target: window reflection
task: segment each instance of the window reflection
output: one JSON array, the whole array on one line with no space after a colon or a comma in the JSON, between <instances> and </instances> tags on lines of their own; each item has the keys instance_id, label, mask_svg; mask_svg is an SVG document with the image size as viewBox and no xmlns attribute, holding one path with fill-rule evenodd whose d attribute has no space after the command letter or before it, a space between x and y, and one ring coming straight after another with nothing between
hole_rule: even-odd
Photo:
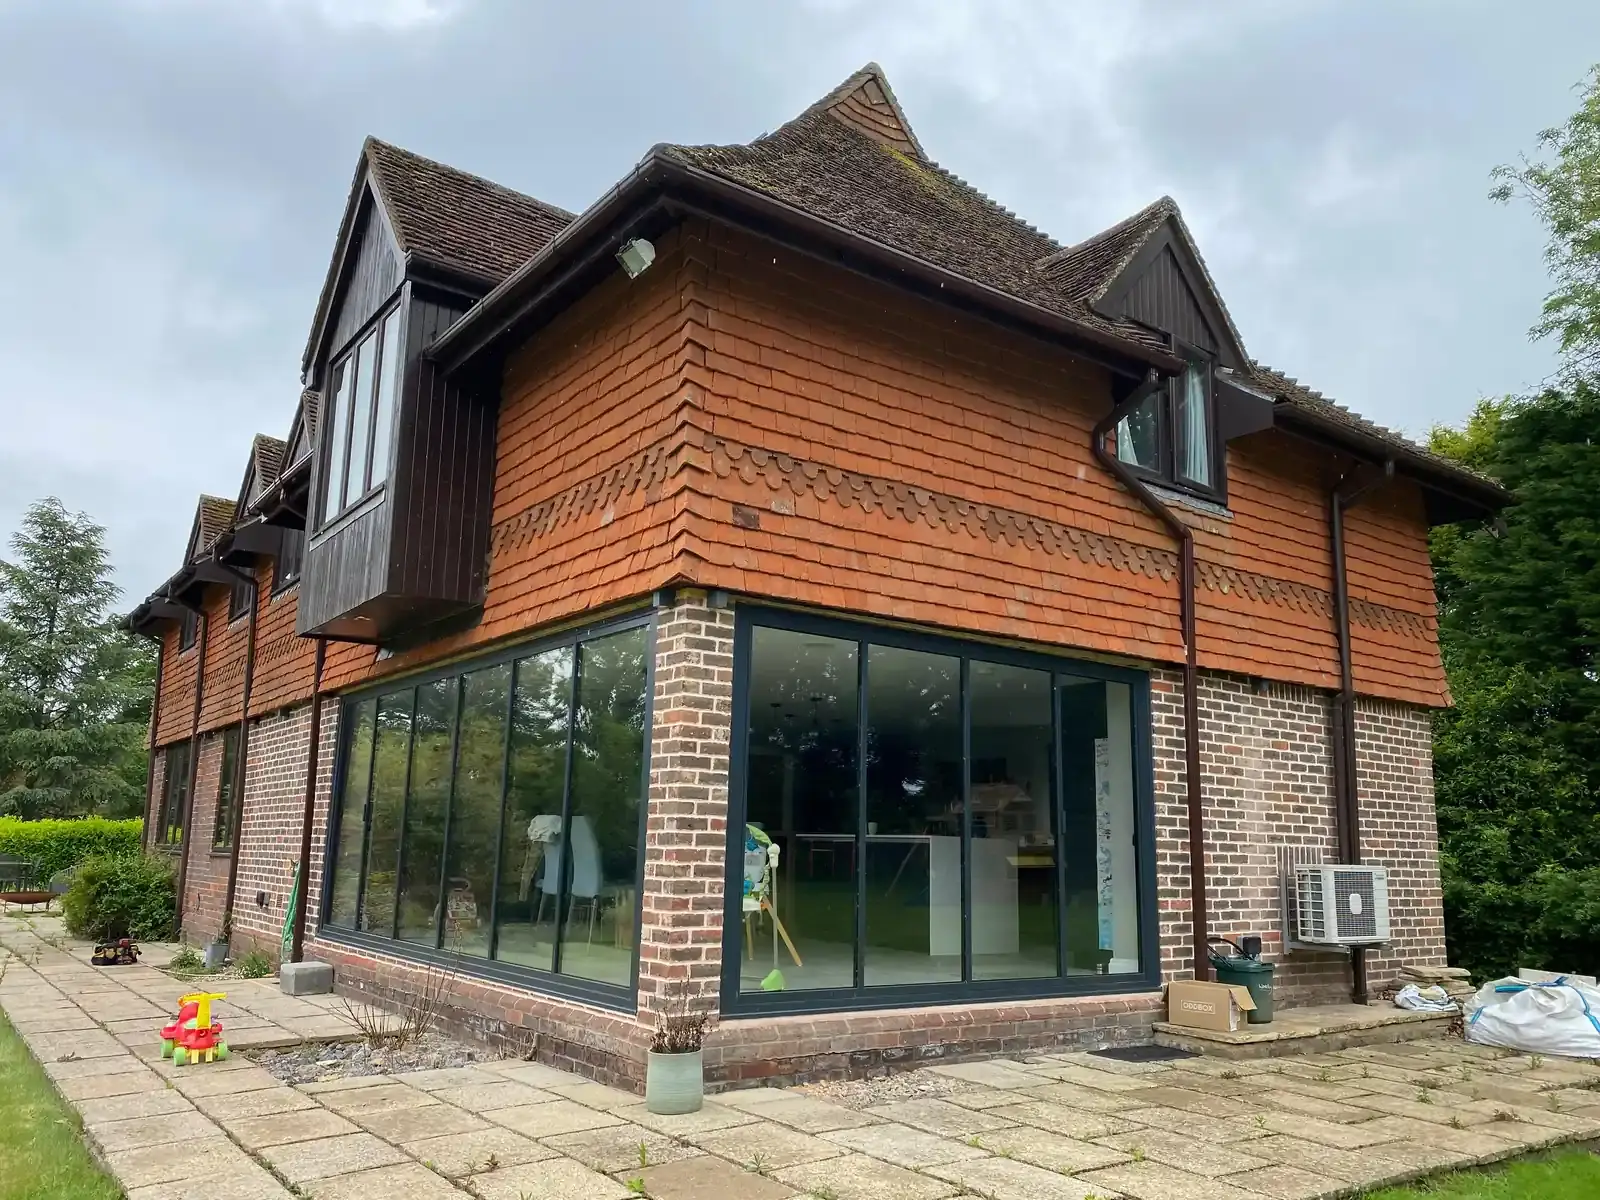
<instances>
[{"instance_id":1,"label":"window reflection","mask_svg":"<svg viewBox=\"0 0 1600 1200\"><path fill-rule=\"evenodd\" d=\"M335 868L329 911L329 923L346 927L354 925L363 848L362 835L372 762L374 722L376 699L355 705L353 724L346 756L340 804L341 817L337 835Z\"/></svg>"},{"instance_id":2,"label":"window reflection","mask_svg":"<svg viewBox=\"0 0 1600 1200\"><path fill-rule=\"evenodd\" d=\"M446 949L485 959L489 955L490 906L499 833L502 775L505 763L506 720L512 664L506 663L463 676L454 790L449 823L443 944Z\"/></svg>"},{"instance_id":3,"label":"window reflection","mask_svg":"<svg viewBox=\"0 0 1600 1200\"><path fill-rule=\"evenodd\" d=\"M364 887L358 910L358 929L391 937L394 925L395 892L410 746L414 692L408 691L378 698Z\"/></svg>"}]
</instances>

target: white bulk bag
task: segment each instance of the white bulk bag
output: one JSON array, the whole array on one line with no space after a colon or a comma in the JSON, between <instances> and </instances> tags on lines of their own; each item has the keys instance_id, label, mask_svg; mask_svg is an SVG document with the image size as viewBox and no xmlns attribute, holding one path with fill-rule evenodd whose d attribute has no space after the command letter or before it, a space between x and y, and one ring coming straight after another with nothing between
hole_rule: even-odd
<instances>
[{"instance_id":1,"label":"white bulk bag","mask_svg":"<svg viewBox=\"0 0 1600 1200\"><path fill-rule=\"evenodd\" d=\"M1562 977L1554 982L1536 984L1507 977L1484 985L1465 1005L1466 1039L1471 1042L1527 1052L1578 1058L1600 1058L1600 989Z\"/></svg>"}]
</instances>

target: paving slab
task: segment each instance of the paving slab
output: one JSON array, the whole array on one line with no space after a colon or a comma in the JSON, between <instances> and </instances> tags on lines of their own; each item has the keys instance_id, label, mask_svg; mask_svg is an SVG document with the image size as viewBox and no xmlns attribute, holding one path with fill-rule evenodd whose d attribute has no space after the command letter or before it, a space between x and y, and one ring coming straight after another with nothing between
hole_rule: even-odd
<instances>
[{"instance_id":1,"label":"paving slab","mask_svg":"<svg viewBox=\"0 0 1600 1200\"><path fill-rule=\"evenodd\" d=\"M757 1117L707 1101L699 1111L687 1114L663 1115L651 1113L644 1104L617 1110L613 1115L618 1119L633 1123L672 1137L686 1137L693 1134L755 1123Z\"/></svg>"},{"instance_id":2,"label":"paving slab","mask_svg":"<svg viewBox=\"0 0 1600 1200\"><path fill-rule=\"evenodd\" d=\"M1096 1197L1118 1194L1141 1200L1261 1200L1261 1193L1247 1191L1227 1183L1182 1171L1162 1163L1147 1161L1120 1165L1084 1173L1078 1177Z\"/></svg>"},{"instance_id":3,"label":"paving slab","mask_svg":"<svg viewBox=\"0 0 1600 1200\"><path fill-rule=\"evenodd\" d=\"M1132 1130L1138 1127L1121 1116L1086 1111L1041 1101L1032 1101L989 1111L983 1115L1012 1124L1026 1124L1084 1140L1090 1140Z\"/></svg>"},{"instance_id":4,"label":"paving slab","mask_svg":"<svg viewBox=\"0 0 1600 1200\"><path fill-rule=\"evenodd\" d=\"M288 1200L293 1194L285 1188L270 1174L258 1165L247 1161L243 1166L213 1177L165 1183L129 1190L127 1200Z\"/></svg>"},{"instance_id":5,"label":"paving slab","mask_svg":"<svg viewBox=\"0 0 1600 1200\"><path fill-rule=\"evenodd\" d=\"M503 1082L505 1077L478 1066L443 1068L397 1073L387 1077L388 1081L398 1082L429 1092L444 1088Z\"/></svg>"},{"instance_id":6,"label":"paving slab","mask_svg":"<svg viewBox=\"0 0 1600 1200\"><path fill-rule=\"evenodd\" d=\"M543 1090L561 1098L567 1099L603 1111L610 1111L638 1104L641 1100L640 1095L602 1084L580 1080L576 1082L553 1085Z\"/></svg>"},{"instance_id":7,"label":"paving slab","mask_svg":"<svg viewBox=\"0 0 1600 1200\"><path fill-rule=\"evenodd\" d=\"M1242 1148L1236 1143L1225 1146L1199 1141L1184 1135L1156 1129L1146 1129L1097 1139L1100 1145L1120 1150L1136 1160L1148 1160L1172 1166L1192 1174L1214 1177L1268 1165L1268 1161L1248 1154L1248 1145Z\"/></svg>"},{"instance_id":8,"label":"paving slab","mask_svg":"<svg viewBox=\"0 0 1600 1200\"><path fill-rule=\"evenodd\" d=\"M1132 1155L1124 1150L1071 1138L1029 1126L1020 1126L1013 1129L995 1131L975 1137L972 1142L984 1151L1063 1174L1071 1174L1132 1161Z\"/></svg>"},{"instance_id":9,"label":"paving slab","mask_svg":"<svg viewBox=\"0 0 1600 1200\"><path fill-rule=\"evenodd\" d=\"M1293 1166L1337 1179L1346 1184L1369 1188L1407 1174L1399 1170L1391 1160L1378 1154L1381 1147L1369 1147L1358 1149L1343 1149L1284 1135L1274 1135L1250 1142L1249 1149L1251 1156L1282 1165Z\"/></svg>"},{"instance_id":10,"label":"paving slab","mask_svg":"<svg viewBox=\"0 0 1600 1200\"><path fill-rule=\"evenodd\" d=\"M147 1070L123 1072L107 1075L95 1075L56 1081L57 1090L70 1101L83 1101L100 1098L162 1090L167 1090L168 1085L161 1077Z\"/></svg>"},{"instance_id":11,"label":"paving slab","mask_svg":"<svg viewBox=\"0 0 1600 1200\"><path fill-rule=\"evenodd\" d=\"M501 1128L428 1138L402 1144L401 1149L433 1169L456 1178L556 1157L558 1152L530 1139Z\"/></svg>"},{"instance_id":12,"label":"paving slab","mask_svg":"<svg viewBox=\"0 0 1600 1200\"><path fill-rule=\"evenodd\" d=\"M1039 1072L1041 1076L1053 1078L1060 1082L1072 1083L1102 1091L1132 1091L1151 1086L1151 1079L1141 1075L1125 1075L1069 1063L1064 1063Z\"/></svg>"},{"instance_id":13,"label":"paving slab","mask_svg":"<svg viewBox=\"0 0 1600 1200\"><path fill-rule=\"evenodd\" d=\"M636 1125L620 1124L547 1137L542 1144L597 1171L608 1174L640 1170L652 1164L658 1165L701 1154L702 1150Z\"/></svg>"},{"instance_id":14,"label":"paving slab","mask_svg":"<svg viewBox=\"0 0 1600 1200\"><path fill-rule=\"evenodd\" d=\"M1354 1106L1355 1101L1337 1102L1306 1096L1296 1092L1277 1090L1266 1090L1257 1095L1258 1107L1268 1111L1274 1110L1296 1112L1334 1122L1345 1123L1369 1119L1371 1110Z\"/></svg>"},{"instance_id":15,"label":"paving slab","mask_svg":"<svg viewBox=\"0 0 1600 1200\"><path fill-rule=\"evenodd\" d=\"M1082 1200L1091 1187L1084 1181L1024 1162L996 1158L977 1161L968 1161L929 1168L928 1174L995 1200Z\"/></svg>"},{"instance_id":16,"label":"paving slab","mask_svg":"<svg viewBox=\"0 0 1600 1200\"><path fill-rule=\"evenodd\" d=\"M1518 1140L1497 1136L1498 1125L1480 1125L1459 1129L1399 1116L1384 1116L1355 1126L1334 1126L1340 1129L1368 1131L1368 1135L1383 1139L1378 1143L1371 1143L1380 1155L1388 1143L1404 1141L1435 1146L1471 1155L1478 1162L1489 1162L1523 1152L1524 1148ZM1303 1130L1298 1136L1311 1136Z\"/></svg>"},{"instance_id":17,"label":"paving slab","mask_svg":"<svg viewBox=\"0 0 1600 1200\"><path fill-rule=\"evenodd\" d=\"M456 1106L474 1112L548 1102L560 1098L553 1093L506 1080L497 1080L493 1082L443 1087L424 1093L439 1102ZM633 1102L637 1104L637 1097L632 1097Z\"/></svg>"},{"instance_id":18,"label":"paving slab","mask_svg":"<svg viewBox=\"0 0 1600 1200\"><path fill-rule=\"evenodd\" d=\"M465 1193L419 1163L405 1163L316 1180L303 1189L314 1200L463 1200Z\"/></svg>"},{"instance_id":19,"label":"paving slab","mask_svg":"<svg viewBox=\"0 0 1600 1200\"><path fill-rule=\"evenodd\" d=\"M854 1151L902 1167L916 1169L969 1159L987 1157L989 1151L954 1138L939 1136L898 1123L883 1123L876 1125L829 1132L819 1136L845 1150ZM990 1133L987 1137L1001 1137L1015 1131L1001 1129Z\"/></svg>"},{"instance_id":20,"label":"paving slab","mask_svg":"<svg viewBox=\"0 0 1600 1200\"><path fill-rule=\"evenodd\" d=\"M937 1099L919 1099L895 1102L866 1110L867 1114L877 1119L907 1125L942 1137L964 1139L989 1130L1008 1128L1018 1123L1015 1118L999 1115L1027 1105L1016 1105L994 1110L972 1110Z\"/></svg>"},{"instance_id":21,"label":"paving slab","mask_svg":"<svg viewBox=\"0 0 1600 1200\"><path fill-rule=\"evenodd\" d=\"M294 1143L305 1143L358 1133L357 1126L341 1116L321 1108L240 1119L228 1123L228 1134L247 1150L257 1151L270 1147Z\"/></svg>"},{"instance_id":22,"label":"paving slab","mask_svg":"<svg viewBox=\"0 0 1600 1200\"><path fill-rule=\"evenodd\" d=\"M271 1146L260 1151L260 1155L293 1184L300 1185L339 1174L347 1174L406 1161L406 1157L387 1143L364 1131L337 1136Z\"/></svg>"},{"instance_id":23,"label":"paving slab","mask_svg":"<svg viewBox=\"0 0 1600 1200\"><path fill-rule=\"evenodd\" d=\"M160 1089L80 1101L76 1106L85 1123L93 1125L133 1118L194 1113L194 1107L185 1097L173 1090Z\"/></svg>"},{"instance_id":24,"label":"paving slab","mask_svg":"<svg viewBox=\"0 0 1600 1200\"><path fill-rule=\"evenodd\" d=\"M374 1134L392 1143L420 1140L429 1137L480 1131L490 1128L490 1123L462 1109L442 1104L429 1104L421 1107L358 1111L349 1115L349 1119Z\"/></svg>"},{"instance_id":25,"label":"paving slab","mask_svg":"<svg viewBox=\"0 0 1600 1200\"><path fill-rule=\"evenodd\" d=\"M1382 1118L1354 1123L1331 1122L1301 1114L1269 1112L1260 1115L1261 1128L1272 1133L1292 1136L1343 1149L1356 1149L1414 1135L1393 1132L1394 1127L1384 1123L1391 1120L1402 1121L1411 1128L1422 1128L1424 1123L1407 1121L1403 1118Z\"/></svg>"},{"instance_id":26,"label":"paving slab","mask_svg":"<svg viewBox=\"0 0 1600 1200\"><path fill-rule=\"evenodd\" d=\"M1035 1073L1021 1064L1016 1064L1003 1060L943 1065L929 1068L930 1073L998 1089L1020 1089L1038 1085L1040 1081Z\"/></svg>"},{"instance_id":27,"label":"paving slab","mask_svg":"<svg viewBox=\"0 0 1600 1200\"><path fill-rule=\"evenodd\" d=\"M124 1187L128 1189L209 1177L225 1177L242 1170L251 1163L250 1158L230 1143L212 1139L205 1142L203 1152L198 1154L175 1154L171 1145L159 1144L104 1155L106 1165Z\"/></svg>"},{"instance_id":28,"label":"paving slab","mask_svg":"<svg viewBox=\"0 0 1600 1200\"><path fill-rule=\"evenodd\" d=\"M1272 1131L1266 1126L1264 1114L1218 1118L1188 1110L1149 1108L1132 1110L1119 1114L1118 1118L1124 1125L1155 1129L1179 1134L1198 1141L1221 1145L1236 1143L1268 1135Z\"/></svg>"},{"instance_id":29,"label":"paving slab","mask_svg":"<svg viewBox=\"0 0 1600 1200\"><path fill-rule=\"evenodd\" d=\"M862 1155L847 1155L792 1167L773 1172L776 1179L798 1190L839 1200L940 1200L964 1190L958 1185ZM1081 1200L1081 1194L1073 1200Z\"/></svg>"},{"instance_id":30,"label":"paving slab","mask_svg":"<svg viewBox=\"0 0 1600 1200\"><path fill-rule=\"evenodd\" d=\"M1058 1082L1026 1089L1023 1093L1001 1093L1010 1097L1003 1103L1015 1103L1027 1098L1061 1104L1085 1111L1110 1113L1148 1106L1148 1102L1140 1099L1144 1090L1132 1090L1116 1093L1098 1091L1076 1084ZM946 1098L958 1104L967 1104L962 1096L951 1096Z\"/></svg>"},{"instance_id":31,"label":"paving slab","mask_svg":"<svg viewBox=\"0 0 1600 1200\"><path fill-rule=\"evenodd\" d=\"M286 1087L201 1096L194 1099L194 1106L211 1119L226 1127L233 1121L288 1112L312 1109L318 1107L313 1099Z\"/></svg>"},{"instance_id":32,"label":"paving slab","mask_svg":"<svg viewBox=\"0 0 1600 1200\"><path fill-rule=\"evenodd\" d=\"M558 1157L534 1163L504 1168L473 1176L471 1182L472 1190L483 1200L624 1200L633 1195L625 1184L594 1171L573 1160Z\"/></svg>"},{"instance_id":33,"label":"paving slab","mask_svg":"<svg viewBox=\"0 0 1600 1200\"><path fill-rule=\"evenodd\" d=\"M1040 1056L1046 1060L1069 1065L1076 1065L1120 1075L1135 1076L1160 1075L1193 1060L1180 1059L1161 1061L1141 1061L1112 1058L1086 1051L1069 1051Z\"/></svg>"},{"instance_id":34,"label":"paving slab","mask_svg":"<svg viewBox=\"0 0 1600 1200\"><path fill-rule=\"evenodd\" d=\"M874 1115L849 1109L820 1099L791 1093L783 1099L768 1102L758 1112L762 1118L784 1124L807 1133L819 1134L845 1128L860 1127L876 1123L880 1118Z\"/></svg>"},{"instance_id":35,"label":"paving slab","mask_svg":"<svg viewBox=\"0 0 1600 1200\"><path fill-rule=\"evenodd\" d=\"M625 1123L626 1117L598 1112L567 1100L555 1100L544 1103L524 1105L486 1111L481 1115L485 1120L535 1139Z\"/></svg>"},{"instance_id":36,"label":"paving slab","mask_svg":"<svg viewBox=\"0 0 1600 1200\"><path fill-rule=\"evenodd\" d=\"M766 1173L772 1170L842 1155L847 1149L830 1140L770 1122L761 1122L755 1125L738 1127L692 1135L687 1139L692 1145L746 1168Z\"/></svg>"},{"instance_id":37,"label":"paving slab","mask_svg":"<svg viewBox=\"0 0 1600 1200\"><path fill-rule=\"evenodd\" d=\"M87 1137L106 1154L161 1144L172 1146L189 1146L202 1141L223 1140L223 1133L197 1112L157 1115L86 1126Z\"/></svg>"},{"instance_id":38,"label":"paving slab","mask_svg":"<svg viewBox=\"0 0 1600 1200\"><path fill-rule=\"evenodd\" d=\"M181 1093L192 1098L222 1094L234 1094L256 1090L282 1088L284 1084L261 1068L251 1065L235 1070L214 1070L211 1063L192 1071L179 1074L163 1074L159 1076Z\"/></svg>"},{"instance_id":39,"label":"paving slab","mask_svg":"<svg viewBox=\"0 0 1600 1200\"><path fill-rule=\"evenodd\" d=\"M1344 1185L1335 1179L1293 1166L1275 1164L1265 1167L1257 1168L1237 1177L1222 1176L1214 1182L1229 1185L1237 1185L1250 1192L1259 1192L1280 1200L1316 1200L1345 1190Z\"/></svg>"},{"instance_id":40,"label":"paving slab","mask_svg":"<svg viewBox=\"0 0 1600 1200\"><path fill-rule=\"evenodd\" d=\"M432 1094L398 1083L385 1083L376 1086L317 1094L314 1098L320 1105L343 1115L352 1115L358 1112L374 1112L442 1105Z\"/></svg>"}]
</instances>

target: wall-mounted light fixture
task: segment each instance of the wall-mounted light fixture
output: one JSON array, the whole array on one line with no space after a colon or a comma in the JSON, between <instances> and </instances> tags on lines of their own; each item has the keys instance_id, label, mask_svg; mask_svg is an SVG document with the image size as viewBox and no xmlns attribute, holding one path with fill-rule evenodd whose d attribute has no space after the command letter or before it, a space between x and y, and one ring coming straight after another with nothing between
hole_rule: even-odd
<instances>
[{"instance_id":1,"label":"wall-mounted light fixture","mask_svg":"<svg viewBox=\"0 0 1600 1200\"><path fill-rule=\"evenodd\" d=\"M651 266L656 256L655 248L650 241L636 237L624 243L616 253L616 257L630 278L636 278Z\"/></svg>"}]
</instances>

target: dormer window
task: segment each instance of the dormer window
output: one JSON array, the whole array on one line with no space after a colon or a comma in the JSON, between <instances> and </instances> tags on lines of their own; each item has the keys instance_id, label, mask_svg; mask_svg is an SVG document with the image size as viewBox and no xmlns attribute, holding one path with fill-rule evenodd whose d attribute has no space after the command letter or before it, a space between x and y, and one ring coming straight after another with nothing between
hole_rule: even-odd
<instances>
[{"instance_id":1,"label":"dormer window","mask_svg":"<svg viewBox=\"0 0 1600 1200\"><path fill-rule=\"evenodd\" d=\"M233 585L230 591L229 612L229 618L230 622L248 615L251 608L254 596L254 588L248 583L240 582Z\"/></svg>"},{"instance_id":2,"label":"dormer window","mask_svg":"<svg viewBox=\"0 0 1600 1200\"><path fill-rule=\"evenodd\" d=\"M329 522L382 486L388 474L390 442L400 375L402 307L397 306L379 320L334 365L331 372L329 432L324 461L322 524Z\"/></svg>"},{"instance_id":3,"label":"dormer window","mask_svg":"<svg viewBox=\"0 0 1600 1200\"><path fill-rule=\"evenodd\" d=\"M1188 368L1121 421L1116 429L1116 452L1119 459L1152 479L1185 490L1216 498L1223 490L1220 448L1217 444L1213 394L1212 360L1202 352L1180 347L1188 359Z\"/></svg>"},{"instance_id":4,"label":"dormer window","mask_svg":"<svg viewBox=\"0 0 1600 1200\"><path fill-rule=\"evenodd\" d=\"M198 616L193 610L186 610L180 624L179 637L179 648L180 652L186 651L192 648L196 643L198 631Z\"/></svg>"}]
</instances>

